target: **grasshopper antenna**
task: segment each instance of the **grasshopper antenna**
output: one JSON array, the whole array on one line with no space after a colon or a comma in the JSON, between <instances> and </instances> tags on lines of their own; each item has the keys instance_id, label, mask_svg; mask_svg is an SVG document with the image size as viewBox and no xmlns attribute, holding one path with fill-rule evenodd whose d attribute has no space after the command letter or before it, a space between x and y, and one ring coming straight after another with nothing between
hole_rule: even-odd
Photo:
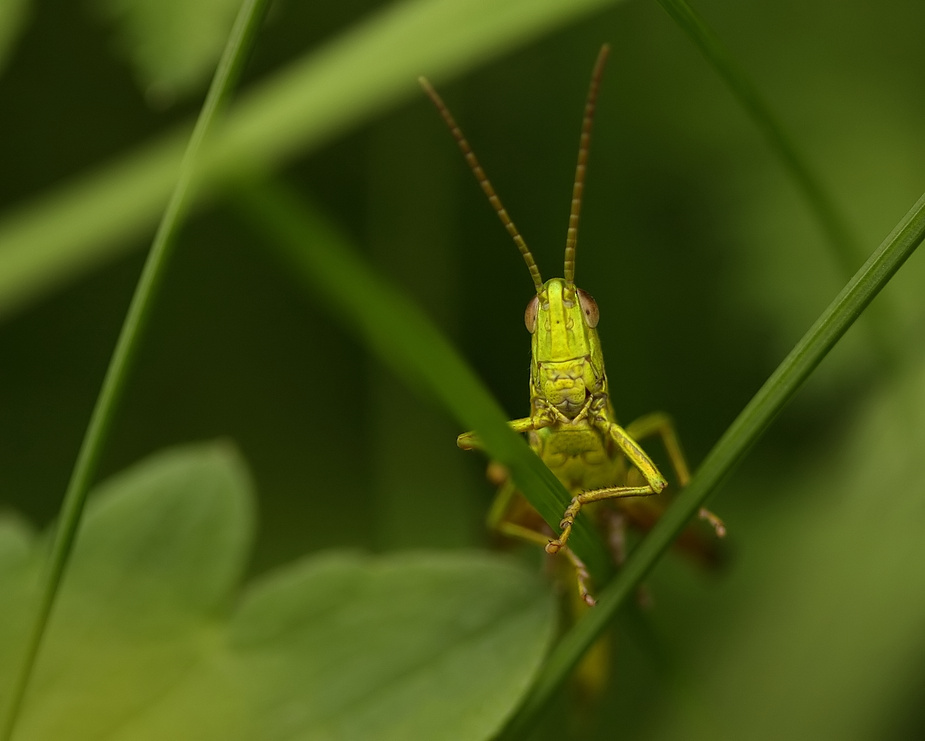
<instances>
[{"instance_id":1,"label":"grasshopper antenna","mask_svg":"<svg viewBox=\"0 0 925 741\"><path fill-rule=\"evenodd\" d=\"M420 77L419 82L438 110L451 132L480 186L505 228L512 238L525 261L538 294L542 291L543 283L540 273L530 250L501 202L465 137L443 101L426 78Z\"/></svg>"},{"instance_id":2,"label":"grasshopper antenna","mask_svg":"<svg viewBox=\"0 0 925 741\"><path fill-rule=\"evenodd\" d=\"M605 64L610 51L610 46L604 43L599 53L593 71L585 107L579 146L578 159L575 174L566 242L564 265L564 279L569 284L574 284L575 260L578 228L586 173L591 134L596 107L599 87Z\"/></svg>"}]
</instances>

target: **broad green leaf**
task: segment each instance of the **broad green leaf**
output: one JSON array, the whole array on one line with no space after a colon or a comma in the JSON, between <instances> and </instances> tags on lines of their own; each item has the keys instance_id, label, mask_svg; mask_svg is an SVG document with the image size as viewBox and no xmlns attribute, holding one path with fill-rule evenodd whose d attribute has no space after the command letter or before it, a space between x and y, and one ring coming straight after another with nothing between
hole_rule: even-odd
<instances>
[{"instance_id":1,"label":"broad green leaf","mask_svg":"<svg viewBox=\"0 0 925 741\"><path fill-rule=\"evenodd\" d=\"M35 598L40 564L40 555L33 546L35 535L25 523L4 513L0 518L0 588L0 613L3 617L0 621L0 698L6 698L13 675L9 672L18 662L27 625L34 612L32 605Z\"/></svg>"},{"instance_id":2,"label":"broad green leaf","mask_svg":"<svg viewBox=\"0 0 925 741\"><path fill-rule=\"evenodd\" d=\"M16 738L88 738L110 733L181 679L202 651L202 630L227 607L231 591L240 578L253 530L252 500L249 481L240 461L226 446L196 447L155 457L99 487L84 519L17 728ZM45 537L35 542L37 560L48 551Z\"/></svg>"},{"instance_id":3,"label":"broad green leaf","mask_svg":"<svg viewBox=\"0 0 925 741\"><path fill-rule=\"evenodd\" d=\"M411 553L379 558L353 553L323 553L256 580L239 599L235 594L254 530L251 485L240 459L226 444L189 446L152 457L100 487L91 499L17 730L17 739L289 739L488 738L497 730L535 674L552 634L552 600L537 578L507 560L480 553ZM47 541L6 520L0 527L0 592L15 597L13 616L37 574ZM5 658L23 637L24 620L0 621L0 658ZM0 663L0 693L9 686L11 663Z\"/></svg>"},{"instance_id":4,"label":"broad green leaf","mask_svg":"<svg viewBox=\"0 0 925 741\"><path fill-rule=\"evenodd\" d=\"M479 553L412 553L379 559L343 554L321 555L254 585L232 624L230 643L244 677L259 676L250 693L255 725L249 738L287 739L298 729L309 729L320 738L393 739L485 738L491 734L526 689L551 637L551 602L536 581L516 565Z\"/></svg>"},{"instance_id":5,"label":"broad green leaf","mask_svg":"<svg viewBox=\"0 0 925 741\"><path fill-rule=\"evenodd\" d=\"M156 99L167 101L192 91L205 84L212 72L224 46L240 4L239 0L199 0L193 3L182 0L96 0L95 5L102 16L113 23L118 49L132 65L141 85Z\"/></svg>"}]
</instances>

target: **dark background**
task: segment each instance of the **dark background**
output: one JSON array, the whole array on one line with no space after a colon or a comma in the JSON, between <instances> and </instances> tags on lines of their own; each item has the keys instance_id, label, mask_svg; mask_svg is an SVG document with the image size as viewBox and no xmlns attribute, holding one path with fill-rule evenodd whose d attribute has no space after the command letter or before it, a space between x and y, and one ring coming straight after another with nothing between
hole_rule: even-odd
<instances>
[{"instance_id":1,"label":"dark background","mask_svg":"<svg viewBox=\"0 0 925 741\"><path fill-rule=\"evenodd\" d=\"M617 415L625 422L654 409L672 412L694 466L848 278L776 154L687 38L655 3L631 2L555 32L439 87L548 278L560 273L577 141L588 76L601 41L614 45L601 93L579 241L576 281L600 303L600 328ZM915 257L827 362L710 505L730 524L733 558L726 573L710 579L675 561L654 576L655 610L624 625L615 650L615 692L604 701L601 738L621 724L631 737L753 733L748 737L902 738L921 729L923 553L914 535L925 478L917 459L922 443L922 260ZM261 532L252 564L256 574L310 550L346 546L377 550L484 545L483 516L491 497L480 456L455 449L456 424L395 381L342 326L322 301L306 294L220 198L197 213L184 229L104 458L107 475L166 445L221 436L234 439L250 463L260 494ZM380 270L408 290L455 342L513 418L526 414L529 341L521 317L532 288L521 260L470 175L439 117L422 94L283 167L283 175L323 209ZM925 7L906 3L709 2L697 4L779 115L846 215L863 249L848 260L858 267L923 191L925 100L922 95ZM36 1L0 80L0 207L39 201L49 189L130 151L198 110L205 83L165 96L146 85L120 48L117 25L87 3ZM43 527L54 518L151 236L149 232L120 257L8 312L0 324L0 504ZM376 2L281 4L270 15L243 84L254 85L375 9ZM893 526L892 515L910 528L907 541Z\"/></svg>"}]
</instances>

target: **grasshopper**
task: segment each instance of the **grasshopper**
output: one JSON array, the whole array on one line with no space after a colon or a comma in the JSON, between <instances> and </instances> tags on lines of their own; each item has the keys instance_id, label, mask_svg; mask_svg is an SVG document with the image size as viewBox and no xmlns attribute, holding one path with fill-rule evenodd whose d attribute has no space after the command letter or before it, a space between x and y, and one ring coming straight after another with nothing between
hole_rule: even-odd
<instances>
[{"instance_id":1,"label":"grasshopper","mask_svg":"<svg viewBox=\"0 0 925 741\"><path fill-rule=\"evenodd\" d=\"M590 294L575 285L574 278L578 228L592 128L600 82L609 50L605 43L594 66L584 112L565 248L564 277L543 281L530 250L502 204L470 146L442 99L424 77L419 81L444 119L478 182L525 261L536 290L525 311L525 325L531 336L532 357L530 368L530 416L508 422L513 431L526 434L531 447L573 496L559 524L560 532L553 538L544 522L503 473L494 477L501 486L488 516L489 527L503 534L542 545L549 554L562 553L574 567L581 599L593 606L587 568L567 544L576 517L585 505L610 502L617 506L594 508L598 521L608 530L615 560L622 563L625 522L647 529L659 518L664 505L645 499L660 494L669 483L636 440L660 436L680 487L686 486L691 476L671 419L664 413L649 414L623 428L618 424L612 406L597 327L600 316L598 306ZM717 516L703 508L698 516L709 523L719 538L725 535L725 526ZM481 447L473 431L458 436L457 445L466 450Z\"/></svg>"}]
</instances>

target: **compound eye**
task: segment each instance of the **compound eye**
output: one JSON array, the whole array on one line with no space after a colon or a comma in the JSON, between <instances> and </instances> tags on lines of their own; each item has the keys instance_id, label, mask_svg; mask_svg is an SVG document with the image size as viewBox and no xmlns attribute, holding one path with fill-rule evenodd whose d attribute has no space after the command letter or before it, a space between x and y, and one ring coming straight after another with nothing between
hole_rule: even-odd
<instances>
[{"instance_id":1,"label":"compound eye","mask_svg":"<svg viewBox=\"0 0 925 741\"><path fill-rule=\"evenodd\" d=\"M539 296L534 296L527 305L525 312L524 319L526 327L529 333L532 334L536 331L537 323L537 317L539 305Z\"/></svg>"},{"instance_id":2,"label":"compound eye","mask_svg":"<svg viewBox=\"0 0 925 741\"><path fill-rule=\"evenodd\" d=\"M577 289L579 304L582 310L587 325L591 328L595 328L599 321L600 316L598 307L595 301L591 295L582 289Z\"/></svg>"}]
</instances>

